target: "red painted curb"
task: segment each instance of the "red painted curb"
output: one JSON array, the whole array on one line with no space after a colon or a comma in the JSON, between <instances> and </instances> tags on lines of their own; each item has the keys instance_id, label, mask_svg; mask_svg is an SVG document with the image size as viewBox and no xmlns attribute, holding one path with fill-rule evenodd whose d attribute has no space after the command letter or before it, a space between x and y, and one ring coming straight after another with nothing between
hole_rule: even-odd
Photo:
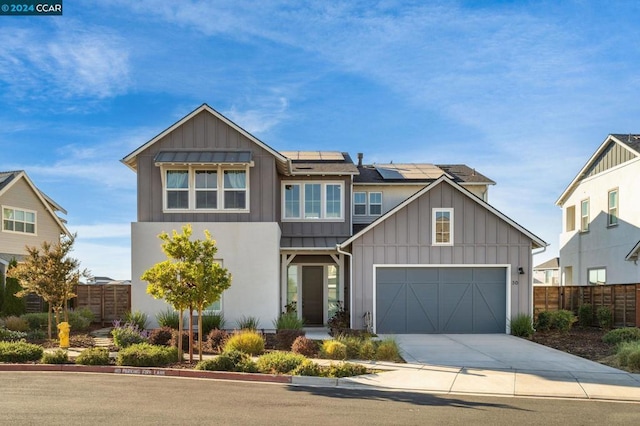
<instances>
[{"instance_id":1,"label":"red painted curb","mask_svg":"<svg viewBox=\"0 0 640 426\"><path fill-rule=\"evenodd\" d=\"M292 383L292 377L285 375L275 375L256 373L226 372L222 371L207 371L184 369L179 369L148 367L108 366L91 366L67 364L56 365L54 364L0 364L0 372L5 371L28 371L32 372L43 371L75 372L132 375L151 376L179 377L224 380L250 381L288 384Z\"/></svg>"}]
</instances>

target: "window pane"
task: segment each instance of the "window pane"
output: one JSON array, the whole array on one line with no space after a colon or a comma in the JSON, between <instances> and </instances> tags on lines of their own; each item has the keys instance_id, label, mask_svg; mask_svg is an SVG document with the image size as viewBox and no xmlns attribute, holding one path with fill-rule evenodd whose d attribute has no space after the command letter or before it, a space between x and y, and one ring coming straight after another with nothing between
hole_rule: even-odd
<instances>
[{"instance_id":1,"label":"window pane","mask_svg":"<svg viewBox=\"0 0 640 426\"><path fill-rule=\"evenodd\" d=\"M177 189L179 188L188 189L188 171L167 171L167 183L166 181L167 188Z\"/></svg>"},{"instance_id":2,"label":"window pane","mask_svg":"<svg viewBox=\"0 0 640 426\"><path fill-rule=\"evenodd\" d=\"M246 209L246 191L225 191L224 196L224 209Z\"/></svg>"},{"instance_id":3,"label":"window pane","mask_svg":"<svg viewBox=\"0 0 640 426\"><path fill-rule=\"evenodd\" d=\"M294 265L288 267L287 272L287 304L291 304L298 301L297 300L298 276L298 266Z\"/></svg>"},{"instance_id":4,"label":"window pane","mask_svg":"<svg viewBox=\"0 0 640 426\"><path fill-rule=\"evenodd\" d=\"M369 200L370 204L381 204L381 196L382 194L377 192L373 192L369 194Z\"/></svg>"},{"instance_id":5,"label":"window pane","mask_svg":"<svg viewBox=\"0 0 640 426\"><path fill-rule=\"evenodd\" d=\"M31 223L26 223L25 226L25 232L30 233L35 233L35 225Z\"/></svg>"},{"instance_id":6,"label":"window pane","mask_svg":"<svg viewBox=\"0 0 640 426\"><path fill-rule=\"evenodd\" d=\"M366 193L362 192L355 192L354 195L354 203L357 204L365 204L366 202Z\"/></svg>"},{"instance_id":7,"label":"window pane","mask_svg":"<svg viewBox=\"0 0 640 426\"><path fill-rule=\"evenodd\" d=\"M606 283L606 270L604 269L591 269L588 271L589 283L591 285L602 285Z\"/></svg>"},{"instance_id":8,"label":"window pane","mask_svg":"<svg viewBox=\"0 0 640 426\"><path fill-rule=\"evenodd\" d=\"M217 191L212 191L196 191L196 209L217 209Z\"/></svg>"},{"instance_id":9,"label":"window pane","mask_svg":"<svg viewBox=\"0 0 640 426\"><path fill-rule=\"evenodd\" d=\"M328 286L327 297L327 308L328 306L327 318L332 318L337 311L338 305L337 305L339 294L338 271L338 267L334 265L327 265L327 282Z\"/></svg>"},{"instance_id":10,"label":"window pane","mask_svg":"<svg viewBox=\"0 0 640 426\"><path fill-rule=\"evenodd\" d=\"M217 171L196 171L196 188L211 188L213 189L217 188Z\"/></svg>"},{"instance_id":11,"label":"window pane","mask_svg":"<svg viewBox=\"0 0 640 426\"><path fill-rule=\"evenodd\" d=\"M235 189L242 189L246 188L246 175L245 171L224 171L224 188Z\"/></svg>"},{"instance_id":12,"label":"window pane","mask_svg":"<svg viewBox=\"0 0 640 426\"><path fill-rule=\"evenodd\" d=\"M5 230L12 231L14 230L14 221L4 220L4 225L3 225Z\"/></svg>"},{"instance_id":13,"label":"window pane","mask_svg":"<svg viewBox=\"0 0 640 426\"><path fill-rule=\"evenodd\" d=\"M341 189L340 185L326 185L326 217L331 218L337 218L341 217Z\"/></svg>"},{"instance_id":14,"label":"window pane","mask_svg":"<svg viewBox=\"0 0 640 426\"><path fill-rule=\"evenodd\" d=\"M13 229L17 232L24 232L24 223L22 222L16 222L14 223L15 229Z\"/></svg>"},{"instance_id":15,"label":"window pane","mask_svg":"<svg viewBox=\"0 0 640 426\"><path fill-rule=\"evenodd\" d=\"M25 212L25 221L31 223L35 223L35 213L31 212Z\"/></svg>"},{"instance_id":16,"label":"window pane","mask_svg":"<svg viewBox=\"0 0 640 426\"><path fill-rule=\"evenodd\" d=\"M436 211L436 224L435 222L436 230L435 234L436 238L436 243L450 243L450 212L446 211Z\"/></svg>"},{"instance_id":17,"label":"window pane","mask_svg":"<svg viewBox=\"0 0 640 426\"><path fill-rule=\"evenodd\" d=\"M321 210L321 184L305 184L305 218L320 218Z\"/></svg>"},{"instance_id":18,"label":"window pane","mask_svg":"<svg viewBox=\"0 0 640 426\"><path fill-rule=\"evenodd\" d=\"M167 209L188 209L188 191L167 191Z\"/></svg>"},{"instance_id":19,"label":"window pane","mask_svg":"<svg viewBox=\"0 0 640 426\"><path fill-rule=\"evenodd\" d=\"M300 218L300 185L296 184L285 184L285 218Z\"/></svg>"},{"instance_id":20,"label":"window pane","mask_svg":"<svg viewBox=\"0 0 640 426\"><path fill-rule=\"evenodd\" d=\"M366 215L366 193L364 192L354 192L354 215Z\"/></svg>"},{"instance_id":21,"label":"window pane","mask_svg":"<svg viewBox=\"0 0 640 426\"><path fill-rule=\"evenodd\" d=\"M25 212L20 210L15 210L15 220L24 221L25 217Z\"/></svg>"},{"instance_id":22,"label":"window pane","mask_svg":"<svg viewBox=\"0 0 640 426\"><path fill-rule=\"evenodd\" d=\"M221 311L222 309L221 299L219 299L208 306L203 310L207 311Z\"/></svg>"},{"instance_id":23,"label":"window pane","mask_svg":"<svg viewBox=\"0 0 640 426\"><path fill-rule=\"evenodd\" d=\"M366 215L366 205L362 204L363 205L355 205L354 208L354 214L357 215Z\"/></svg>"},{"instance_id":24,"label":"window pane","mask_svg":"<svg viewBox=\"0 0 640 426\"><path fill-rule=\"evenodd\" d=\"M5 219L13 219L14 217L14 211L11 209L4 209L4 213L3 214Z\"/></svg>"}]
</instances>

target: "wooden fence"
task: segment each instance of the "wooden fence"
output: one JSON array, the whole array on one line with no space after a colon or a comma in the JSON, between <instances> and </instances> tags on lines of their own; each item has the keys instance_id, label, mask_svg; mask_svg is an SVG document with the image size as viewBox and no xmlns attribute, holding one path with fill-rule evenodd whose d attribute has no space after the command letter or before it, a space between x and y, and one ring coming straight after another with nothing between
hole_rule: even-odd
<instances>
[{"instance_id":1,"label":"wooden fence","mask_svg":"<svg viewBox=\"0 0 640 426\"><path fill-rule=\"evenodd\" d=\"M570 310L577 315L579 307L583 304L591 304L594 308L594 312L601 306L609 307L613 311L614 321L614 326L618 327L635 326L640 326L640 284L617 284L613 285L585 286L570 286L556 287L534 286L534 314L546 310L553 311L563 309Z\"/></svg>"}]
</instances>

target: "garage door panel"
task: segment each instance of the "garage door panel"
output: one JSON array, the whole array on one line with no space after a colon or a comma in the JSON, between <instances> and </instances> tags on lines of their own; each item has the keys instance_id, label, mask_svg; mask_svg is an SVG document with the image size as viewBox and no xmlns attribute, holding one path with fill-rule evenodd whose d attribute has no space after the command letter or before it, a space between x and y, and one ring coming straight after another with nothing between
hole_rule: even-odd
<instances>
[{"instance_id":1,"label":"garage door panel","mask_svg":"<svg viewBox=\"0 0 640 426\"><path fill-rule=\"evenodd\" d=\"M504 333L506 326L506 273L504 268L464 268L395 267L391 268L377 268L376 273L376 331L382 333Z\"/></svg>"},{"instance_id":2,"label":"garage door panel","mask_svg":"<svg viewBox=\"0 0 640 426\"><path fill-rule=\"evenodd\" d=\"M408 284L406 316L407 328L407 333L435 333L438 329L438 283L412 283Z\"/></svg>"}]
</instances>

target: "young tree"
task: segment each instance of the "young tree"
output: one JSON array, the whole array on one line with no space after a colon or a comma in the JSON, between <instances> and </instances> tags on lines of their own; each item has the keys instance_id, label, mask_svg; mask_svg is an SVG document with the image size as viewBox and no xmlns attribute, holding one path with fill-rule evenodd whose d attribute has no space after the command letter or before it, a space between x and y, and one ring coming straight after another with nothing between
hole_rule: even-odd
<instances>
[{"instance_id":1,"label":"young tree","mask_svg":"<svg viewBox=\"0 0 640 426\"><path fill-rule=\"evenodd\" d=\"M76 237L75 233L72 237L65 237L56 243L43 242L40 248L26 246L27 255L21 263L8 271L8 276L18 280L23 289L15 295L19 297L23 297L31 293L38 295L49 305L48 316L48 338L52 339L52 327L51 320L53 312L56 324L60 324L60 314L63 314L64 321L68 321L68 301L76 296L73 292L73 288L78 284L80 276L89 276L88 270L79 271L80 262L76 259L69 256Z\"/></svg>"},{"instance_id":2,"label":"young tree","mask_svg":"<svg viewBox=\"0 0 640 426\"><path fill-rule=\"evenodd\" d=\"M193 330L192 315L194 307L198 310L199 350L199 358L202 359L202 312L209 305L219 299L223 291L231 286L231 274L214 260L217 248L208 230L204 232L205 240L191 240L192 230L191 224L183 225L181 235L174 229L171 236L163 232L158 237L163 241L162 250L169 259L155 265L144 273L141 279L149 282L147 292L157 298L163 298L176 309L180 311L180 333L182 329L182 314L185 309L189 308L189 360L193 361ZM181 336L178 350L181 351Z\"/></svg>"}]
</instances>

